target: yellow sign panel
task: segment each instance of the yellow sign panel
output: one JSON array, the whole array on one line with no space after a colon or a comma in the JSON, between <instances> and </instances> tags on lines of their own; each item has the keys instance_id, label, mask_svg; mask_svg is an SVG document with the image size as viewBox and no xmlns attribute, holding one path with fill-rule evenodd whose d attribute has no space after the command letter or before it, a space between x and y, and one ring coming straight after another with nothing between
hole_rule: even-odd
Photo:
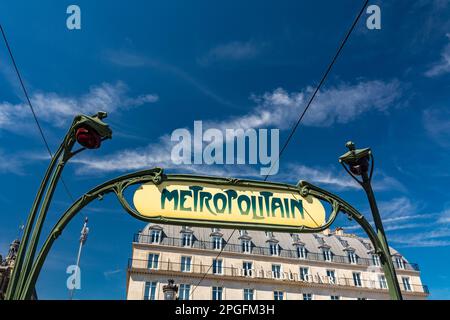
<instances>
[{"instance_id":1,"label":"yellow sign panel","mask_svg":"<svg viewBox=\"0 0 450 320\"><path fill-rule=\"evenodd\" d=\"M314 228L322 226L325 222L325 210L322 204L317 198L309 196L305 197L301 196L298 191L282 189L276 190L259 187L220 185L201 182L175 182L165 181L158 185L151 183L142 185L135 193L133 200L135 208L144 217L166 219L173 221L177 220L216 224L233 224L255 226L263 228L263 226L290 227L298 227L302 226Z\"/></svg>"}]
</instances>

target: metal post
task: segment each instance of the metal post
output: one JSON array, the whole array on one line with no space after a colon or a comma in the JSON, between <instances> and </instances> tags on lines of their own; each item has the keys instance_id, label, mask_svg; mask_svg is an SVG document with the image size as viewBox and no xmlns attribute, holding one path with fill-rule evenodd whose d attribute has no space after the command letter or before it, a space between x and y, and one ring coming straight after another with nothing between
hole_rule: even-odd
<instances>
[{"instance_id":1,"label":"metal post","mask_svg":"<svg viewBox=\"0 0 450 320\"><path fill-rule=\"evenodd\" d=\"M370 206L376 230L376 234L380 245L375 248L381 259L381 263L388 283L389 291L391 298L395 300L402 300L402 296L392 259L382 222L371 184L374 166L374 159L370 148L360 149L356 149L354 143L350 141L346 144L349 151L340 157L339 161L347 172L357 183L361 185L366 193ZM361 175L362 181L355 177Z\"/></svg>"},{"instance_id":2,"label":"metal post","mask_svg":"<svg viewBox=\"0 0 450 320\"><path fill-rule=\"evenodd\" d=\"M62 143L52 158L34 201L24 229L22 241L20 245L16 263L11 276L11 280L7 290L6 299L19 299L22 295L23 288L31 271L41 232L55 189L65 165L70 158L76 154L86 149L94 149L99 147L102 140L111 138L112 134L111 130L107 124L101 120L108 115L104 112L100 112L91 117L83 115L79 115L75 117ZM76 141L84 147L74 152L71 152Z\"/></svg>"},{"instance_id":3,"label":"metal post","mask_svg":"<svg viewBox=\"0 0 450 320\"><path fill-rule=\"evenodd\" d=\"M382 265L388 284L389 291L392 299L398 300L402 300L402 294L393 263L391 254L390 250L385 233L380 214L378 209L373 191L371 184L371 180L367 173L363 173L362 176L363 181L362 185L366 193L368 200L370 204L372 214L378 238L382 247L383 253L381 260Z\"/></svg>"}]
</instances>

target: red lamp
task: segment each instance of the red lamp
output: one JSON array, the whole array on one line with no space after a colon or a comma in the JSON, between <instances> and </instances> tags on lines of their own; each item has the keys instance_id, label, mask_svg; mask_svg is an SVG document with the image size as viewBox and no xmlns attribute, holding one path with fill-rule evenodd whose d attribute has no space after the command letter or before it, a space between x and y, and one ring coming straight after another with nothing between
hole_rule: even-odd
<instances>
[{"instance_id":1,"label":"red lamp","mask_svg":"<svg viewBox=\"0 0 450 320\"><path fill-rule=\"evenodd\" d=\"M81 127L77 129L75 136L78 143L84 147L88 149L96 149L100 147L101 143L101 138L99 134L93 129L89 127Z\"/></svg>"}]
</instances>

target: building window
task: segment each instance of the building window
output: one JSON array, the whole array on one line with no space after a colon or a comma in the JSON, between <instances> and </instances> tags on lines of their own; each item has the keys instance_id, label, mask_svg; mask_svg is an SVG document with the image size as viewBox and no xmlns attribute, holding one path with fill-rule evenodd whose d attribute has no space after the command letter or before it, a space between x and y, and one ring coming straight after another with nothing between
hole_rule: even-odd
<instances>
[{"instance_id":1,"label":"building window","mask_svg":"<svg viewBox=\"0 0 450 320\"><path fill-rule=\"evenodd\" d=\"M180 284L179 288L179 292L178 299L181 300L189 300L190 294L190 284Z\"/></svg>"},{"instance_id":2,"label":"building window","mask_svg":"<svg viewBox=\"0 0 450 320\"><path fill-rule=\"evenodd\" d=\"M372 262L374 266L380 266L381 262L380 264L380 259L378 255L376 254L372 254Z\"/></svg>"},{"instance_id":3,"label":"building window","mask_svg":"<svg viewBox=\"0 0 450 320\"><path fill-rule=\"evenodd\" d=\"M331 295L330 298L332 300L340 300L340 296L335 295Z\"/></svg>"},{"instance_id":4,"label":"building window","mask_svg":"<svg viewBox=\"0 0 450 320\"><path fill-rule=\"evenodd\" d=\"M353 272L353 277L354 285L358 287L361 287L362 285L361 278L361 274L358 272Z\"/></svg>"},{"instance_id":5,"label":"building window","mask_svg":"<svg viewBox=\"0 0 450 320\"><path fill-rule=\"evenodd\" d=\"M191 270L191 257L183 256L181 258L181 272L190 272Z\"/></svg>"},{"instance_id":6,"label":"building window","mask_svg":"<svg viewBox=\"0 0 450 320\"><path fill-rule=\"evenodd\" d=\"M244 300L254 300L254 290L252 289L244 289Z\"/></svg>"},{"instance_id":7,"label":"building window","mask_svg":"<svg viewBox=\"0 0 450 320\"><path fill-rule=\"evenodd\" d=\"M251 241L247 240L242 240L241 245L243 254L244 253L251 253Z\"/></svg>"},{"instance_id":8,"label":"building window","mask_svg":"<svg viewBox=\"0 0 450 320\"><path fill-rule=\"evenodd\" d=\"M213 274L222 274L223 272L222 264L222 260L220 259L213 259Z\"/></svg>"},{"instance_id":9,"label":"building window","mask_svg":"<svg viewBox=\"0 0 450 320\"><path fill-rule=\"evenodd\" d=\"M323 255L324 261L331 262L332 260L332 252L328 249L324 249L323 251Z\"/></svg>"},{"instance_id":10,"label":"building window","mask_svg":"<svg viewBox=\"0 0 450 320\"><path fill-rule=\"evenodd\" d=\"M216 236L214 236L212 240L213 245L213 249L217 250L221 250L222 248L222 239L223 241L222 237Z\"/></svg>"},{"instance_id":11,"label":"building window","mask_svg":"<svg viewBox=\"0 0 450 320\"><path fill-rule=\"evenodd\" d=\"M402 257L396 257L395 261L396 261L397 268L401 269L405 269L404 261Z\"/></svg>"},{"instance_id":12,"label":"building window","mask_svg":"<svg viewBox=\"0 0 450 320\"><path fill-rule=\"evenodd\" d=\"M297 252L297 257L302 259L306 259L307 251L306 253L306 248L303 246L297 246L296 250Z\"/></svg>"},{"instance_id":13,"label":"building window","mask_svg":"<svg viewBox=\"0 0 450 320\"><path fill-rule=\"evenodd\" d=\"M222 296L223 292L223 287L212 287L212 300L223 300Z\"/></svg>"},{"instance_id":14,"label":"building window","mask_svg":"<svg viewBox=\"0 0 450 320\"><path fill-rule=\"evenodd\" d=\"M309 272L309 268L307 267L300 267L299 272L300 270L300 280L304 281L308 281Z\"/></svg>"},{"instance_id":15,"label":"building window","mask_svg":"<svg viewBox=\"0 0 450 320\"><path fill-rule=\"evenodd\" d=\"M144 300L155 300L156 296L156 294L157 282L145 282Z\"/></svg>"},{"instance_id":16,"label":"building window","mask_svg":"<svg viewBox=\"0 0 450 320\"><path fill-rule=\"evenodd\" d=\"M274 291L274 300L284 300L284 293L281 291Z\"/></svg>"},{"instance_id":17,"label":"building window","mask_svg":"<svg viewBox=\"0 0 450 320\"><path fill-rule=\"evenodd\" d=\"M252 276L252 262L243 262L243 270L244 276Z\"/></svg>"},{"instance_id":18,"label":"building window","mask_svg":"<svg viewBox=\"0 0 450 320\"><path fill-rule=\"evenodd\" d=\"M156 269L158 268L159 254L154 254L152 253L148 255L148 259L147 264L148 269Z\"/></svg>"},{"instance_id":19,"label":"building window","mask_svg":"<svg viewBox=\"0 0 450 320\"><path fill-rule=\"evenodd\" d=\"M386 282L386 277L384 275L380 275L378 276L380 288L383 289L388 289L387 280Z\"/></svg>"},{"instance_id":20,"label":"building window","mask_svg":"<svg viewBox=\"0 0 450 320\"><path fill-rule=\"evenodd\" d=\"M158 244L160 243L161 235L161 230L151 230L150 237L150 243L154 243Z\"/></svg>"},{"instance_id":21,"label":"building window","mask_svg":"<svg viewBox=\"0 0 450 320\"><path fill-rule=\"evenodd\" d=\"M270 255L274 256L278 256L279 254L279 247L278 243L270 243L269 245L269 249Z\"/></svg>"},{"instance_id":22,"label":"building window","mask_svg":"<svg viewBox=\"0 0 450 320\"><path fill-rule=\"evenodd\" d=\"M348 257L349 263L353 264L357 264L357 256L354 251L348 251L347 256L348 254Z\"/></svg>"},{"instance_id":23,"label":"building window","mask_svg":"<svg viewBox=\"0 0 450 320\"><path fill-rule=\"evenodd\" d=\"M333 270L328 270L326 271L327 277L330 283L335 284L336 284L336 282L335 271Z\"/></svg>"},{"instance_id":24,"label":"building window","mask_svg":"<svg viewBox=\"0 0 450 320\"><path fill-rule=\"evenodd\" d=\"M187 233L183 233L182 236L182 246L185 247L191 247L192 245L192 236L193 238L192 234Z\"/></svg>"},{"instance_id":25,"label":"building window","mask_svg":"<svg viewBox=\"0 0 450 320\"><path fill-rule=\"evenodd\" d=\"M303 293L303 300L312 300L312 294L310 293Z\"/></svg>"},{"instance_id":26,"label":"building window","mask_svg":"<svg viewBox=\"0 0 450 320\"><path fill-rule=\"evenodd\" d=\"M272 272L273 278L278 279L282 278L281 277L281 265L277 264L272 264Z\"/></svg>"},{"instance_id":27,"label":"building window","mask_svg":"<svg viewBox=\"0 0 450 320\"><path fill-rule=\"evenodd\" d=\"M405 291L412 291L411 285L410 282L410 278L408 277L402 277L402 281L403 285Z\"/></svg>"}]
</instances>

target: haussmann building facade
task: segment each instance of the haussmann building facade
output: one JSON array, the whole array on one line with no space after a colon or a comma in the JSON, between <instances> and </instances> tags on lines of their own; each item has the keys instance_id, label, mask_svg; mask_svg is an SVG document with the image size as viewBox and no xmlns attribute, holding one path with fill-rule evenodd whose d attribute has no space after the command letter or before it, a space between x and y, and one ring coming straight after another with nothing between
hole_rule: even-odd
<instances>
[{"instance_id":1,"label":"haussmann building facade","mask_svg":"<svg viewBox=\"0 0 450 320\"><path fill-rule=\"evenodd\" d=\"M129 260L127 272L127 299L136 300L164 300L163 289L169 279L173 279L178 288L178 299L203 300L309 300L389 299L388 289L379 258L374 252L370 240L345 233L340 227L334 231L327 230L318 234L296 234L256 231L236 230L227 243L226 242L234 230L198 227L186 227L158 224L148 224L145 229L135 235L132 245L132 256ZM410 262L396 250L391 248L392 257L404 299L426 299L429 294L426 286L422 284L418 265ZM216 258L222 248L222 253Z\"/></svg>"}]
</instances>

